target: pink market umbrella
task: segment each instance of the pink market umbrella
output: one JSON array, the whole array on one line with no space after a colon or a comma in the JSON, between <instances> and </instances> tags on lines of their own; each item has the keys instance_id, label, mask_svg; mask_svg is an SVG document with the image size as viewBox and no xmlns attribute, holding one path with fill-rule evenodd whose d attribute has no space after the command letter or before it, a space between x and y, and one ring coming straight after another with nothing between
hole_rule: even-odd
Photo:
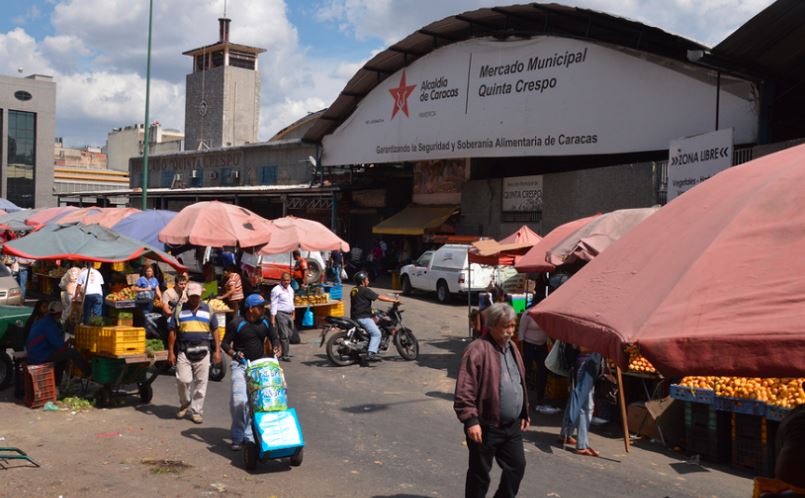
<instances>
[{"instance_id":1,"label":"pink market umbrella","mask_svg":"<svg viewBox=\"0 0 805 498\"><path fill-rule=\"evenodd\" d=\"M141 212L139 209L133 208L105 208L102 212L86 216L83 221L84 224L98 224L106 228L110 228L112 227L122 220L134 214Z\"/></svg>"},{"instance_id":2,"label":"pink market umbrella","mask_svg":"<svg viewBox=\"0 0 805 498\"><path fill-rule=\"evenodd\" d=\"M341 239L321 223L311 220L289 216L271 221L276 229L269 243L259 250L263 254L279 254L299 249L307 251L325 251L340 250L344 252L349 252L350 248L349 244Z\"/></svg>"},{"instance_id":3,"label":"pink market umbrella","mask_svg":"<svg viewBox=\"0 0 805 498\"><path fill-rule=\"evenodd\" d=\"M535 245L524 255L515 261L515 267L518 272L525 273L552 272L557 267L547 261L547 253L559 243L570 235L600 216L600 213L592 216L583 218L566 223L557 227L547 234L540 242Z\"/></svg>"},{"instance_id":4,"label":"pink market umbrella","mask_svg":"<svg viewBox=\"0 0 805 498\"><path fill-rule=\"evenodd\" d=\"M782 377L805 376L805 278L805 211L801 208L805 187L805 145L799 145L723 171L670 202L578 272L530 313L552 337L594 349L625 366L624 346L634 344L661 373L669 376L696 375Z\"/></svg>"},{"instance_id":5,"label":"pink market umbrella","mask_svg":"<svg viewBox=\"0 0 805 498\"><path fill-rule=\"evenodd\" d=\"M527 226L523 225L521 228L507 237L499 241L500 245L520 244L524 245L528 244L533 246L540 242L542 239L539 235Z\"/></svg>"},{"instance_id":6,"label":"pink market umbrella","mask_svg":"<svg viewBox=\"0 0 805 498\"><path fill-rule=\"evenodd\" d=\"M217 201L207 201L193 204L184 208L159 232L159 241L172 245L183 245L188 244L207 247L233 247L248 248L265 245L269 241L276 230L271 222L245 208Z\"/></svg>"},{"instance_id":7,"label":"pink market umbrella","mask_svg":"<svg viewBox=\"0 0 805 498\"><path fill-rule=\"evenodd\" d=\"M33 213L24 220L26 224L33 227L37 227L48 223L57 221L68 214L78 210L79 208L72 206L62 206L60 207L46 208Z\"/></svg>"},{"instance_id":8,"label":"pink market umbrella","mask_svg":"<svg viewBox=\"0 0 805 498\"><path fill-rule=\"evenodd\" d=\"M86 208L80 208L56 219L51 220L47 224L57 223L63 225L79 222L83 223L86 218L90 216L102 213L105 208L95 207L90 207Z\"/></svg>"},{"instance_id":9,"label":"pink market umbrella","mask_svg":"<svg viewBox=\"0 0 805 498\"><path fill-rule=\"evenodd\" d=\"M659 206L649 208L627 209L618 210L606 213L596 218L569 235L547 252L547 261L555 266L574 263L578 261L591 261L618 240L658 210Z\"/></svg>"}]
</instances>

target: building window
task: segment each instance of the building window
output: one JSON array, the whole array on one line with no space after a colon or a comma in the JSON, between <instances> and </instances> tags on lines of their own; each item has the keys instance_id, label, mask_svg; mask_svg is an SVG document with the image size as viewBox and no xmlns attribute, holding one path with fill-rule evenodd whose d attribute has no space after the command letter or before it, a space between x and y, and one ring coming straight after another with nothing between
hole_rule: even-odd
<instances>
[{"instance_id":1,"label":"building window","mask_svg":"<svg viewBox=\"0 0 805 498\"><path fill-rule=\"evenodd\" d=\"M21 207L33 209L34 205L36 130L36 114L22 111L8 111L7 188L7 199Z\"/></svg>"},{"instance_id":2,"label":"building window","mask_svg":"<svg viewBox=\"0 0 805 498\"><path fill-rule=\"evenodd\" d=\"M173 171L167 170L163 170L161 173L161 178L160 187L166 188L170 188L172 185L174 176Z\"/></svg>"},{"instance_id":3,"label":"building window","mask_svg":"<svg viewBox=\"0 0 805 498\"><path fill-rule=\"evenodd\" d=\"M260 175L259 179L260 185L277 185L277 166L273 165L268 166L264 166L260 167Z\"/></svg>"}]
</instances>

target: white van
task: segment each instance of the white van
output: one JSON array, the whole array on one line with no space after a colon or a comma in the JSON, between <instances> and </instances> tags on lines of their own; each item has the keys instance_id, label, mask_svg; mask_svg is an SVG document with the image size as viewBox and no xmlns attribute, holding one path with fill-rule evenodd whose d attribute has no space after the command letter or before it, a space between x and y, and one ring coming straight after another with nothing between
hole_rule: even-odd
<instances>
[{"instance_id":1,"label":"white van","mask_svg":"<svg viewBox=\"0 0 805 498\"><path fill-rule=\"evenodd\" d=\"M493 278L494 268L489 266L473 263L470 271L468 264L468 245L447 244L434 251L426 251L413 263L401 268L401 285L403 294L408 295L414 290L435 291L439 302L447 302L452 295L486 290ZM469 287L471 277L471 290Z\"/></svg>"}]
</instances>

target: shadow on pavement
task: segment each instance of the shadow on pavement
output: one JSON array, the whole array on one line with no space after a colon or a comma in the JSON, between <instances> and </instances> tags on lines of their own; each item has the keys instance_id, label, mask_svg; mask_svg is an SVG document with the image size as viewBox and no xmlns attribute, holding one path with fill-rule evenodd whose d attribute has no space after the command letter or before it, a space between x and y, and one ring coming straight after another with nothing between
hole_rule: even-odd
<instances>
[{"instance_id":1,"label":"shadow on pavement","mask_svg":"<svg viewBox=\"0 0 805 498\"><path fill-rule=\"evenodd\" d=\"M402 494L396 494L392 495L376 495L371 498L429 498L428 496L424 495Z\"/></svg>"},{"instance_id":2,"label":"shadow on pavement","mask_svg":"<svg viewBox=\"0 0 805 498\"><path fill-rule=\"evenodd\" d=\"M425 393L425 395L434 398L446 400L452 402L454 401L454 393L450 392L431 391Z\"/></svg>"},{"instance_id":3,"label":"shadow on pavement","mask_svg":"<svg viewBox=\"0 0 805 498\"><path fill-rule=\"evenodd\" d=\"M461 338L455 337L442 340L430 341L425 342L430 346L445 350L448 354L424 354L420 353L416 360L418 365L446 372L448 377L456 379L462 353L469 343L465 338Z\"/></svg>"},{"instance_id":4,"label":"shadow on pavement","mask_svg":"<svg viewBox=\"0 0 805 498\"><path fill-rule=\"evenodd\" d=\"M433 401L433 399L416 399L414 400L409 400L390 403L383 403L377 404L373 403L356 405L341 408L341 411L356 414L366 414L375 413L386 410L393 406L398 405Z\"/></svg>"},{"instance_id":5,"label":"shadow on pavement","mask_svg":"<svg viewBox=\"0 0 805 498\"><path fill-rule=\"evenodd\" d=\"M164 405L143 404L135 407L135 410L144 414L152 415L164 420L172 419L176 420L176 414L178 410L178 406Z\"/></svg>"}]
</instances>

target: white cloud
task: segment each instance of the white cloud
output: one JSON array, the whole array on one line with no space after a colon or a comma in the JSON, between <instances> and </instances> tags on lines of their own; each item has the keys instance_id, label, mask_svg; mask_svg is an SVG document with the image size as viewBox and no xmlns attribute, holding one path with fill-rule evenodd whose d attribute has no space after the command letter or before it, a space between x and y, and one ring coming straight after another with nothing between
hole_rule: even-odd
<instances>
[{"instance_id":1,"label":"white cloud","mask_svg":"<svg viewBox=\"0 0 805 498\"><path fill-rule=\"evenodd\" d=\"M770 4L772 0L571 0L561 4L591 9L629 18L708 44L714 44L720 41L752 16ZM465 11L486 7L508 5L498 0L465 0L458 2L423 0L394 1L390 0L324 0L320 5L318 19L342 27L358 39L379 38L387 44L393 44L428 23Z\"/></svg>"}]
</instances>

